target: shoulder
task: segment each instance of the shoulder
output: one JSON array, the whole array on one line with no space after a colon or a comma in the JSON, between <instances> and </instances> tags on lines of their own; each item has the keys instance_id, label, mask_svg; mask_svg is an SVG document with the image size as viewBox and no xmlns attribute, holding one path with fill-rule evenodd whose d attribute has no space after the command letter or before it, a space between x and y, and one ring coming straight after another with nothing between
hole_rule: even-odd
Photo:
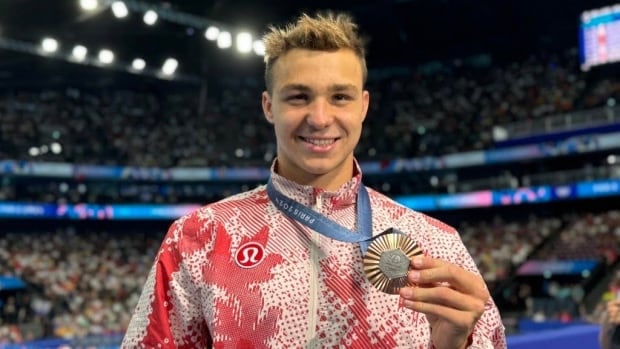
<instances>
[{"instance_id":1,"label":"shoulder","mask_svg":"<svg viewBox=\"0 0 620 349\"><path fill-rule=\"evenodd\" d=\"M389 215L390 218L399 217L405 214L412 213L416 213L416 212L402 205L391 198L380 192L372 188L366 187L372 204L373 214L385 215Z\"/></svg>"},{"instance_id":2,"label":"shoulder","mask_svg":"<svg viewBox=\"0 0 620 349\"><path fill-rule=\"evenodd\" d=\"M235 219L242 220L254 215L263 214L266 206L270 202L263 185L254 189L233 195L219 201L205 205L175 220L171 225L169 231L169 236L180 238L181 234L186 239L189 237L198 237L199 234L202 239L220 226Z\"/></svg>"}]
</instances>

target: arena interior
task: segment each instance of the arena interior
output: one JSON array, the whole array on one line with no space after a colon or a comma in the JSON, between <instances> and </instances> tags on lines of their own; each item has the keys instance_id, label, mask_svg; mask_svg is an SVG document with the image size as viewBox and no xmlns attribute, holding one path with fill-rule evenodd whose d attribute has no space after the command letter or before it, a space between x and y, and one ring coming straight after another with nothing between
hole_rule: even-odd
<instances>
[{"instance_id":1,"label":"arena interior","mask_svg":"<svg viewBox=\"0 0 620 349\"><path fill-rule=\"evenodd\" d=\"M279 24L301 12L322 9L344 10L355 16L369 40L368 59L371 106L356 154L364 172L364 182L407 206L441 219L456 227L482 273L501 312L511 348L595 348L601 305L620 276L620 64L620 4L601 0L496 1L422 0L259 1L241 0L132 1L24 0L0 2L0 348L118 348L163 234L174 219L198 207L265 183L276 149L273 131L261 113L260 96L264 88L260 38L269 24ZM245 29L252 36L244 53L238 50L236 35ZM146 24L147 9L158 15L155 24ZM221 33L230 32L228 48Z\"/></svg>"}]
</instances>

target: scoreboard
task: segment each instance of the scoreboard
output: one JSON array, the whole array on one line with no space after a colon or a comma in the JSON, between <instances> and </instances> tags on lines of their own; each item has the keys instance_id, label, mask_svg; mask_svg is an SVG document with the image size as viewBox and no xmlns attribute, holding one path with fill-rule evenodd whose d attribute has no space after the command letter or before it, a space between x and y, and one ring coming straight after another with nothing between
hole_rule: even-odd
<instances>
[{"instance_id":1,"label":"scoreboard","mask_svg":"<svg viewBox=\"0 0 620 349\"><path fill-rule=\"evenodd\" d=\"M587 71L592 67L620 61L620 4L585 11L581 14L579 35L580 47L581 69Z\"/></svg>"}]
</instances>

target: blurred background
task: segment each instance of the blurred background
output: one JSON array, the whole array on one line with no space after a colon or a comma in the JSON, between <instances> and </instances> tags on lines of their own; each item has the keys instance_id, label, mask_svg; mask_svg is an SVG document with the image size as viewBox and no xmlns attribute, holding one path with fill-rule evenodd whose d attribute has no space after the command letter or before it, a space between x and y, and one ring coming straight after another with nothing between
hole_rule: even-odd
<instances>
[{"instance_id":1,"label":"blurred background","mask_svg":"<svg viewBox=\"0 0 620 349\"><path fill-rule=\"evenodd\" d=\"M286 1L214 0L159 1L57 0L1 0L0 5L0 347L116 348L119 344L163 235L174 219L203 205L264 183L277 146L272 131L261 113L260 94L264 90L261 36L269 24L281 24L303 11L330 9L347 11L356 18L369 42L368 66L371 107L356 155L362 164L365 183L407 206L444 220L457 228L478 265L503 316L511 348L595 348L601 305L620 290L620 106L620 4L599 0L432 0Z\"/></svg>"}]
</instances>

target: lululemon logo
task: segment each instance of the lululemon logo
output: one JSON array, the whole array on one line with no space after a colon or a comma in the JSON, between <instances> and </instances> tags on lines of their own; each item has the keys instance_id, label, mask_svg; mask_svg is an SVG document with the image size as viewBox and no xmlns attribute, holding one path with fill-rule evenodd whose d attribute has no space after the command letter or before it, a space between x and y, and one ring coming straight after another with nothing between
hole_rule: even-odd
<instances>
[{"instance_id":1,"label":"lululemon logo","mask_svg":"<svg viewBox=\"0 0 620 349\"><path fill-rule=\"evenodd\" d=\"M243 268L252 268L256 266L263 260L265 255L263 246L261 244L254 242L248 242L240 247L237 251L235 258L236 263Z\"/></svg>"}]
</instances>

